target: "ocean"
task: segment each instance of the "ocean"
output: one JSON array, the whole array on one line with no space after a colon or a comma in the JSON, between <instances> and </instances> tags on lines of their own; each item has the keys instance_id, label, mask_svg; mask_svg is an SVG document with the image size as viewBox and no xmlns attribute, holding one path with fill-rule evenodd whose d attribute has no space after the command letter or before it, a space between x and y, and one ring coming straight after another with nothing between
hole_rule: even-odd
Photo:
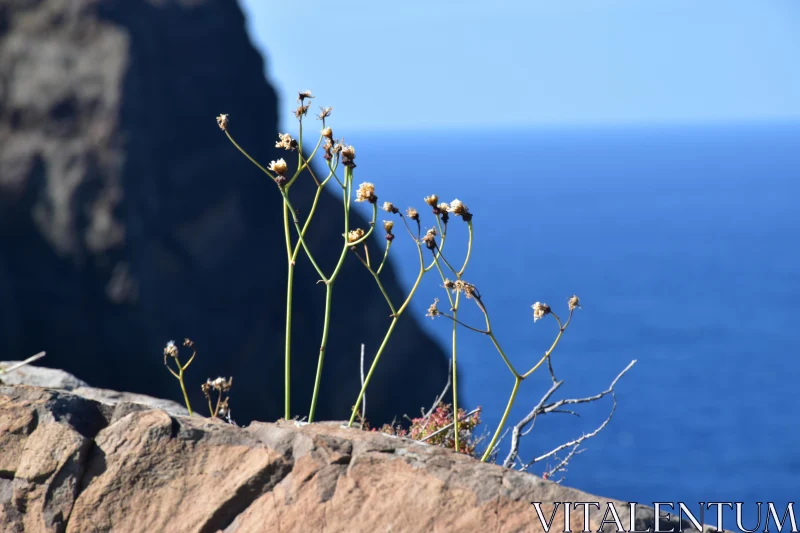
<instances>
[{"instance_id":1,"label":"ocean","mask_svg":"<svg viewBox=\"0 0 800 533\"><path fill-rule=\"evenodd\" d=\"M558 378L566 382L553 399L590 396L603 391L632 359L638 362L617 384L617 410L607 429L584 443L563 474L564 484L599 495L637 502L746 501L755 513L754 501L783 503L796 500L800 486L800 425L794 422L800 402L800 248L800 124L732 124L564 128L344 134L357 151L355 182L374 181L380 202L391 201L399 207L415 206L423 215L423 232L434 220L421 199L434 192L444 201L462 199L474 214L474 252L464 278L478 287L501 345L517 368L530 367L540 358L558 332L551 316L533 323L531 304L545 301L564 319L569 296L579 295L582 305L551 359ZM459 387L468 409L482 406L485 431L492 432L504 409L514 380L488 338L461 328L458 335ZM612 408L610 397L576 409L581 416L554 413L540 418L533 431L522 439L521 459L526 461L599 426ZM435 270L427 275L410 309L449 351L452 324L423 317L434 297L447 300ZM509 422L521 420L551 385L545 366L523 383ZM418 256L401 226L391 254L407 288L417 275ZM463 262L467 224L453 219L444 255L453 263ZM478 327L485 325L476 305L466 301L461 316ZM530 471L539 475L557 462L533 464ZM500 447L501 459L507 454L510 435Z\"/></svg>"}]
</instances>

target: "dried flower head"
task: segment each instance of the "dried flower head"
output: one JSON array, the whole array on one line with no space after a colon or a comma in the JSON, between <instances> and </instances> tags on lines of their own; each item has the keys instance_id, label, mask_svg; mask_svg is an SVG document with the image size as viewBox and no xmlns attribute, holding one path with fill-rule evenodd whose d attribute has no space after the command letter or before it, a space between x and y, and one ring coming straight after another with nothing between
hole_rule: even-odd
<instances>
[{"instance_id":1,"label":"dried flower head","mask_svg":"<svg viewBox=\"0 0 800 533\"><path fill-rule=\"evenodd\" d=\"M174 341L170 340L166 345L164 351L165 361L167 357L178 357L178 349Z\"/></svg>"},{"instance_id":2,"label":"dried flower head","mask_svg":"<svg viewBox=\"0 0 800 533\"><path fill-rule=\"evenodd\" d=\"M298 92L298 103L302 104L305 99L313 99L312 91L308 90L304 90L306 91L302 91Z\"/></svg>"},{"instance_id":3,"label":"dried flower head","mask_svg":"<svg viewBox=\"0 0 800 533\"><path fill-rule=\"evenodd\" d=\"M471 298L476 296L479 297L477 289L474 285L468 282L462 280L458 280L453 283L453 289L457 292L463 292L467 298Z\"/></svg>"},{"instance_id":4,"label":"dried flower head","mask_svg":"<svg viewBox=\"0 0 800 533\"><path fill-rule=\"evenodd\" d=\"M424 198L425 203L431 207L436 208L437 208L438 199L437 195L433 194Z\"/></svg>"},{"instance_id":5,"label":"dried flower head","mask_svg":"<svg viewBox=\"0 0 800 533\"><path fill-rule=\"evenodd\" d=\"M324 107L320 106L321 111L320 112L317 116L318 119L324 121L324 119L330 116L333 108L331 107Z\"/></svg>"},{"instance_id":6,"label":"dried flower head","mask_svg":"<svg viewBox=\"0 0 800 533\"><path fill-rule=\"evenodd\" d=\"M269 170L274 172L282 176L286 173L288 167L284 159L281 158L276 161L271 161L268 167Z\"/></svg>"},{"instance_id":7,"label":"dried flower head","mask_svg":"<svg viewBox=\"0 0 800 533\"><path fill-rule=\"evenodd\" d=\"M388 202L384 202L383 207L382 207L384 211L394 214L397 214L399 211L399 209L395 207L392 203L387 201Z\"/></svg>"},{"instance_id":8,"label":"dried flower head","mask_svg":"<svg viewBox=\"0 0 800 533\"><path fill-rule=\"evenodd\" d=\"M330 140L332 140L333 136L331 127L326 127L321 130L321 135L326 138Z\"/></svg>"},{"instance_id":9,"label":"dried flower head","mask_svg":"<svg viewBox=\"0 0 800 533\"><path fill-rule=\"evenodd\" d=\"M295 117L298 119L302 119L303 116L306 115L309 108L309 105L299 105L294 111Z\"/></svg>"},{"instance_id":10,"label":"dried flower head","mask_svg":"<svg viewBox=\"0 0 800 533\"><path fill-rule=\"evenodd\" d=\"M375 188L374 184L367 182L363 182L358 188L356 192L356 201L359 202L367 201L374 204L377 200L377 196L375 194Z\"/></svg>"},{"instance_id":11,"label":"dried flower head","mask_svg":"<svg viewBox=\"0 0 800 533\"><path fill-rule=\"evenodd\" d=\"M183 344L184 347L186 347L190 348L194 346L194 342L190 339L189 338L185 338Z\"/></svg>"},{"instance_id":12,"label":"dried flower head","mask_svg":"<svg viewBox=\"0 0 800 533\"><path fill-rule=\"evenodd\" d=\"M580 298L575 295L573 295L568 301L569 310L572 311L577 308L580 308Z\"/></svg>"},{"instance_id":13,"label":"dried flower head","mask_svg":"<svg viewBox=\"0 0 800 533\"><path fill-rule=\"evenodd\" d=\"M383 221L383 226L387 234L388 233L391 234L394 226L394 222L392 221Z\"/></svg>"},{"instance_id":14,"label":"dried flower head","mask_svg":"<svg viewBox=\"0 0 800 533\"><path fill-rule=\"evenodd\" d=\"M469 211L467 206L457 198L450 203L449 212L457 216L460 216L466 222L472 220L472 215Z\"/></svg>"},{"instance_id":15,"label":"dried flower head","mask_svg":"<svg viewBox=\"0 0 800 533\"><path fill-rule=\"evenodd\" d=\"M432 228L426 231L426 235L422 239L428 249L433 250L436 248L436 243L435 238L437 234L436 229Z\"/></svg>"},{"instance_id":16,"label":"dried flower head","mask_svg":"<svg viewBox=\"0 0 800 533\"><path fill-rule=\"evenodd\" d=\"M332 160L333 158L332 152L333 148L333 143L331 139L327 140L323 146L324 153L323 158L328 161Z\"/></svg>"},{"instance_id":17,"label":"dried flower head","mask_svg":"<svg viewBox=\"0 0 800 533\"><path fill-rule=\"evenodd\" d=\"M355 168L356 166L353 161L355 158L355 150L352 145L348 146L343 145L341 149L342 163L346 166L350 168Z\"/></svg>"},{"instance_id":18,"label":"dried flower head","mask_svg":"<svg viewBox=\"0 0 800 533\"><path fill-rule=\"evenodd\" d=\"M298 147L297 141L293 139L289 133L282 134L278 133L279 139L276 143L275 148L281 148L285 150L294 150Z\"/></svg>"},{"instance_id":19,"label":"dried flower head","mask_svg":"<svg viewBox=\"0 0 800 533\"><path fill-rule=\"evenodd\" d=\"M437 305L440 299L436 298L432 304L430 306L427 311L426 316L431 318L433 319L441 314L440 310L439 310Z\"/></svg>"},{"instance_id":20,"label":"dried flower head","mask_svg":"<svg viewBox=\"0 0 800 533\"><path fill-rule=\"evenodd\" d=\"M226 131L227 129L228 124L229 120L229 115L227 114L220 114L220 115L216 117L216 120L218 125L221 130Z\"/></svg>"},{"instance_id":21,"label":"dried flower head","mask_svg":"<svg viewBox=\"0 0 800 533\"><path fill-rule=\"evenodd\" d=\"M363 232L365 231L360 228L356 228L355 230L351 230L348 234L348 243L352 243L357 241L363 237L365 233Z\"/></svg>"},{"instance_id":22,"label":"dried flower head","mask_svg":"<svg viewBox=\"0 0 800 533\"><path fill-rule=\"evenodd\" d=\"M539 302L535 302L532 306L533 310L533 317L535 322L551 312L550 306L544 303Z\"/></svg>"},{"instance_id":23,"label":"dried flower head","mask_svg":"<svg viewBox=\"0 0 800 533\"><path fill-rule=\"evenodd\" d=\"M451 290L455 289L455 282L452 281L448 279L445 279L444 282L443 287L449 290Z\"/></svg>"},{"instance_id":24,"label":"dried flower head","mask_svg":"<svg viewBox=\"0 0 800 533\"><path fill-rule=\"evenodd\" d=\"M419 215L418 211L414 208L413 207L409 207L406 212L406 215L411 219L417 221L419 221Z\"/></svg>"}]
</instances>

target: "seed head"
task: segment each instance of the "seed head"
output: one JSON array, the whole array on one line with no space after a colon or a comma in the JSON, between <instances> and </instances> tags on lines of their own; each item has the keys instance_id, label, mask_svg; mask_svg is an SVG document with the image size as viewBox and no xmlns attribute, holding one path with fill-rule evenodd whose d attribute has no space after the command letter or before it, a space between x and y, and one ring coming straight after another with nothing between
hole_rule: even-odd
<instances>
[{"instance_id":1,"label":"seed head","mask_svg":"<svg viewBox=\"0 0 800 533\"><path fill-rule=\"evenodd\" d=\"M383 207L382 207L384 211L394 214L397 214L400 210L394 206L391 202L384 202Z\"/></svg>"},{"instance_id":2,"label":"seed head","mask_svg":"<svg viewBox=\"0 0 800 533\"><path fill-rule=\"evenodd\" d=\"M425 203L431 207L435 209L437 208L438 196L434 194L435 195L428 196L424 198Z\"/></svg>"},{"instance_id":3,"label":"seed head","mask_svg":"<svg viewBox=\"0 0 800 533\"><path fill-rule=\"evenodd\" d=\"M166 361L166 357L178 357L178 349L174 341L170 340L166 345L164 349L164 355Z\"/></svg>"},{"instance_id":4,"label":"seed head","mask_svg":"<svg viewBox=\"0 0 800 533\"><path fill-rule=\"evenodd\" d=\"M357 241L363 237L365 233L364 232L361 228L356 228L355 230L351 230L348 234L348 243L352 243Z\"/></svg>"},{"instance_id":5,"label":"seed head","mask_svg":"<svg viewBox=\"0 0 800 533\"><path fill-rule=\"evenodd\" d=\"M475 296L479 296L477 289L474 285L462 280L458 280L453 283L454 287L453 287L456 292L463 292L467 298L471 298Z\"/></svg>"},{"instance_id":6,"label":"seed head","mask_svg":"<svg viewBox=\"0 0 800 533\"><path fill-rule=\"evenodd\" d=\"M367 201L371 203L376 203L378 198L375 194L375 189L374 184L367 182L363 182L358 188L356 192L356 201L359 202Z\"/></svg>"},{"instance_id":7,"label":"seed head","mask_svg":"<svg viewBox=\"0 0 800 533\"><path fill-rule=\"evenodd\" d=\"M308 90L302 91L298 92L298 103L302 104L305 99L313 99L314 97L309 89Z\"/></svg>"},{"instance_id":8,"label":"seed head","mask_svg":"<svg viewBox=\"0 0 800 533\"><path fill-rule=\"evenodd\" d=\"M419 221L419 215L418 211L414 208L413 207L409 207L406 212L406 215L411 219L417 221Z\"/></svg>"},{"instance_id":9,"label":"seed head","mask_svg":"<svg viewBox=\"0 0 800 533\"><path fill-rule=\"evenodd\" d=\"M472 219L472 215L469 211L467 206L464 203L457 199L456 199L451 202L449 208L449 212L461 217L466 223Z\"/></svg>"},{"instance_id":10,"label":"seed head","mask_svg":"<svg viewBox=\"0 0 800 533\"><path fill-rule=\"evenodd\" d=\"M435 238L437 234L436 229L432 228L426 231L426 235L422 239L428 249L433 250L436 248L436 243Z\"/></svg>"},{"instance_id":11,"label":"seed head","mask_svg":"<svg viewBox=\"0 0 800 533\"><path fill-rule=\"evenodd\" d=\"M279 139L276 143L275 148L281 148L285 150L294 150L298 147L297 141L294 140L289 133L283 134L279 133Z\"/></svg>"},{"instance_id":12,"label":"seed head","mask_svg":"<svg viewBox=\"0 0 800 533\"><path fill-rule=\"evenodd\" d=\"M350 168L355 168L356 166L353 161L355 158L355 148L351 145L349 146L343 146L341 149L342 163L346 166Z\"/></svg>"},{"instance_id":13,"label":"seed head","mask_svg":"<svg viewBox=\"0 0 800 533\"><path fill-rule=\"evenodd\" d=\"M184 347L186 347L190 348L194 346L194 342L190 339L189 338L185 338L183 344Z\"/></svg>"},{"instance_id":14,"label":"seed head","mask_svg":"<svg viewBox=\"0 0 800 533\"><path fill-rule=\"evenodd\" d=\"M322 128L321 134L322 136L328 138L326 139L331 139L333 138L332 129L331 127L327 127L323 129Z\"/></svg>"},{"instance_id":15,"label":"seed head","mask_svg":"<svg viewBox=\"0 0 800 533\"><path fill-rule=\"evenodd\" d=\"M442 202L437 206L440 212L444 213L448 213L450 209L450 205L446 202Z\"/></svg>"},{"instance_id":16,"label":"seed head","mask_svg":"<svg viewBox=\"0 0 800 533\"><path fill-rule=\"evenodd\" d=\"M454 290L455 288L455 282L452 281L448 279L445 279L443 287L449 290Z\"/></svg>"},{"instance_id":17,"label":"seed head","mask_svg":"<svg viewBox=\"0 0 800 533\"><path fill-rule=\"evenodd\" d=\"M324 121L324 119L330 116L333 108L331 107L324 107L320 106L321 111L320 112L317 116L318 119Z\"/></svg>"},{"instance_id":18,"label":"seed head","mask_svg":"<svg viewBox=\"0 0 800 533\"><path fill-rule=\"evenodd\" d=\"M544 303L539 302L535 302L532 306L533 310L533 317L535 322L551 312L550 306Z\"/></svg>"},{"instance_id":19,"label":"seed head","mask_svg":"<svg viewBox=\"0 0 800 533\"><path fill-rule=\"evenodd\" d=\"M580 298L575 295L573 295L568 301L569 310L572 311L577 308L580 308Z\"/></svg>"},{"instance_id":20,"label":"seed head","mask_svg":"<svg viewBox=\"0 0 800 533\"><path fill-rule=\"evenodd\" d=\"M427 316L433 319L441 314L441 313L437 306L439 300L437 297L427 310L426 316Z\"/></svg>"},{"instance_id":21,"label":"seed head","mask_svg":"<svg viewBox=\"0 0 800 533\"><path fill-rule=\"evenodd\" d=\"M224 131L228 130L227 129L229 118L228 120L229 115L227 114L220 114L220 115L216 117L217 123L220 129Z\"/></svg>"},{"instance_id":22,"label":"seed head","mask_svg":"<svg viewBox=\"0 0 800 533\"><path fill-rule=\"evenodd\" d=\"M287 165L284 159L281 158L276 161L271 161L268 167L269 170L274 172L282 176L286 173L287 169Z\"/></svg>"},{"instance_id":23,"label":"seed head","mask_svg":"<svg viewBox=\"0 0 800 533\"><path fill-rule=\"evenodd\" d=\"M324 153L323 158L328 161L329 161L333 159L332 150L333 152L333 143L331 139L327 140L323 146Z\"/></svg>"},{"instance_id":24,"label":"seed head","mask_svg":"<svg viewBox=\"0 0 800 533\"><path fill-rule=\"evenodd\" d=\"M306 115L309 108L309 105L302 105L302 104L295 109L294 113L297 119L302 119L303 116Z\"/></svg>"},{"instance_id":25,"label":"seed head","mask_svg":"<svg viewBox=\"0 0 800 533\"><path fill-rule=\"evenodd\" d=\"M383 221L383 225L385 230L387 234L391 234L393 229L394 223L393 221Z\"/></svg>"}]
</instances>

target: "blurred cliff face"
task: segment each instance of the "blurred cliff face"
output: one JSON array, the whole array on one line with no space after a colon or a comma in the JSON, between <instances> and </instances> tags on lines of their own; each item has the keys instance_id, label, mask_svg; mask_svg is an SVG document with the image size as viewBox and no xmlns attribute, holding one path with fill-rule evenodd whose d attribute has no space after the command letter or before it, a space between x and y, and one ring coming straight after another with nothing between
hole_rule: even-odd
<instances>
[{"instance_id":1,"label":"blurred cliff face","mask_svg":"<svg viewBox=\"0 0 800 533\"><path fill-rule=\"evenodd\" d=\"M273 88L265 81L262 58L249 42L240 8L229 0L6 1L0 4L0 359L18 359L46 349L45 365L64 368L93 385L180 399L176 383L163 367L162 347L170 339L192 338L200 351L187 376L191 396L200 404L200 384L209 377L234 376L231 405L236 421L277 418L282 415L285 261L280 197L272 184L230 145L214 122L215 115L228 112L237 138L260 161L273 160L279 108ZM358 392L360 344L365 343L369 361L389 323L384 301L357 261L348 261L334 292L334 323L327 355L319 417L346 418ZM441 351L409 317L401 321L368 393L368 417L375 422L413 412L430 403L447 379L446 361ZM296 273L293 360L293 413L307 415L321 333L324 292L306 259ZM326 193L307 239L326 269L337 259L341 247L340 204ZM310 187L298 185L296 205L305 210L311 201ZM402 298L396 283L388 284L391 297ZM280 106L288 114L292 101Z\"/></svg>"}]
</instances>

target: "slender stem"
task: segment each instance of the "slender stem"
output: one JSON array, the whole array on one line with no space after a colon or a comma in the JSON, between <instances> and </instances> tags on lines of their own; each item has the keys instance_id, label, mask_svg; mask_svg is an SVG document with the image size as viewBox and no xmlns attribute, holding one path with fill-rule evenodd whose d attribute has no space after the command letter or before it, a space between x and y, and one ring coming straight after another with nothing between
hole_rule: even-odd
<instances>
[{"instance_id":1,"label":"slender stem","mask_svg":"<svg viewBox=\"0 0 800 533\"><path fill-rule=\"evenodd\" d=\"M386 246L384 255L382 260L376 272L376 274L380 274L383 268L388 256L389 250L391 246L392 241L390 240L386 240Z\"/></svg>"},{"instance_id":2,"label":"slender stem","mask_svg":"<svg viewBox=\"0 0 800 533\"><path fill-rule=\"evenodd\" d=\"M326 299L322 338L312 399L309 415L309 423L314 421L319 394L323 364L326 350L331 318L332 290L345 259L348 249L347 237L349 230L350 195L349 194L353 176L351 168L347 167L345 174L344 203L345 216L344 219L344 238L345 242L338 262L330 278L326 278L320 271L320 274L325 282L326 286Z\"/></svg>"},{"instance_id":3,"label":"slender stem","mask_svg":"<svg viewBox=\"0 0 800 533\"><path fill-rule=\"evenodd\" d=\"M408 296L402 306L395 312L393 311L393 319L371 365L370 369L360 391L349 422L347 427L352 427L355 417L358 412L367 387L368 387L375 369L397 323L401 315L408 305L419 286L422 278L425 272L425 266L420 243L417 240L420 264L420 270L417 278ZM379 282L379 287L382 287Z\"/></svg>"},{"instance_id":4,"label":"slender stem","mask_svg":"<svg viewBox=\"0 0 800 533\"><path fill-rule=\"evenodd\" d=\"M386 347L394 329L399 319L399 315L395 315L388 329L372 363L369 371L365 379L352 412L348 425L348 427L352 427L364 397L367 386L368 386L382 354Z\"/></svg>"},{"instance_id":5,"label":"slender stem","mask_svg":"<svg viewBox=\"0 0 800 533\"><path fill-rule=\"evenodd\" d=\"M559 333L551 346L537 364L521 377L526 378L531 374L546 360L550 357L551 354L558 344L566 328L563 327L559 329Z\"/></svg>"},{"instance_id":6,"label":"slender stem","mask_svg":"<svg viewBox=\"0 0 800 533\"><path fill-rule=\"evenodd\" d=\"M452 320L460 325L465 328L480 334L489 335L489 332L482 330L476 328L468 325L452 316L445 313L438 313L444 317L448 318Z\"/></svg>"},{"instance_id":7,"label":"slender stem","mask_svg":"<svg viewBox=\"0 0 800 533\"><path fill-rule=\"evenodd\" d=\"M281 188L281 193L288 208L292 215L293 222L296 228L299 240L303 247L303 248L316 270L323 280L327 280L307 246L304 239L303 232L300 228L296 213L289 200L285 190Z\"/></svg>"},{"instance_id":8,"label":"slender stem","mask_svg":"<svg viewBox=\"0 0 800 533\"><path fill-rule=\"evenodd\" d=\"M458 409L457 373L457 348L456 341L458 324L454 319L452 337L452 374L453 396L454 430L454 448L457 453L459 450L459 432ZM455 298L455 304L453 310L453 316L455 320L457 318L460 296L460 292L457 292Z\"/></svg>"},{"instance_id":9,"label":"slender stem","mask_svg":"<svg viewBox=\"0 0 800 533\"><path fill-rule=\"evenodd\" d=\"M233 145L249 160L257 167L268 176L272 179L275 180L276 177L247 153L244 149L239 146L227 130L225 130L225 134Z\"/></svg>"},{"instance_id":10,"label":"slender stem","mask_svg":"<svg viewBox=\"0 0 800 533\"><path fill-rule=\"evenodd\" d=\"M183 378L184 368L179 365L180 370L179 373L179 381L183 394L186 405L190 416L193 416L193 412L190 404L187 392L185 386ZM177 362L177 357L176 360Z\"/></svg>"},{"instance_id":11,"label":"slender stem","mask_svg":"<svg viewBox=\"0 0 800 533\"><path fill-rule=\"evenodd\" d=\"M320 386L324 359L328 337L331 314L332 292L333 284L326 284L326 298L324 324L321 344L312 399L308 421L310 423L314 421Z\"/></svg>"},{"instance_id":12,"label":"slender stem","mask_svg":"<svg viewBox=\"0 0 800 533\"><path fill-rule=\"evenodd\" d=\"M515 383L506 408L499 424L488 446L481 459L481 462L486 462L493 450L504 427L514 402L521 382L523 378L515 377Z\"/></svg>"},{"instance_id":13,"label":"slender stem","mask_svg":"<svg viewBox=\"0 0 800 533\"><path fill-rule=\"evenodd\" d=\"M284 418L289 421L291 417L290 405L291 397L291 344L293 289L293 282L295 265L293 261L288 264L287 283L286 312L285 335L285 409Z\"/></svg>"},{"instance_id":14,"label":"slender stem","mask_svg":"<svg viewBox=\"0 0 800 533\"><path fill-rule=\"evenodd\" d=\"M471 256L473 237L473 225L471 219L468 222L469 233L468 246L467 254L463 265L461 269L458 273L458 278L460 279L464 272L467 266Z\"/></svg>"}]
</instances>

